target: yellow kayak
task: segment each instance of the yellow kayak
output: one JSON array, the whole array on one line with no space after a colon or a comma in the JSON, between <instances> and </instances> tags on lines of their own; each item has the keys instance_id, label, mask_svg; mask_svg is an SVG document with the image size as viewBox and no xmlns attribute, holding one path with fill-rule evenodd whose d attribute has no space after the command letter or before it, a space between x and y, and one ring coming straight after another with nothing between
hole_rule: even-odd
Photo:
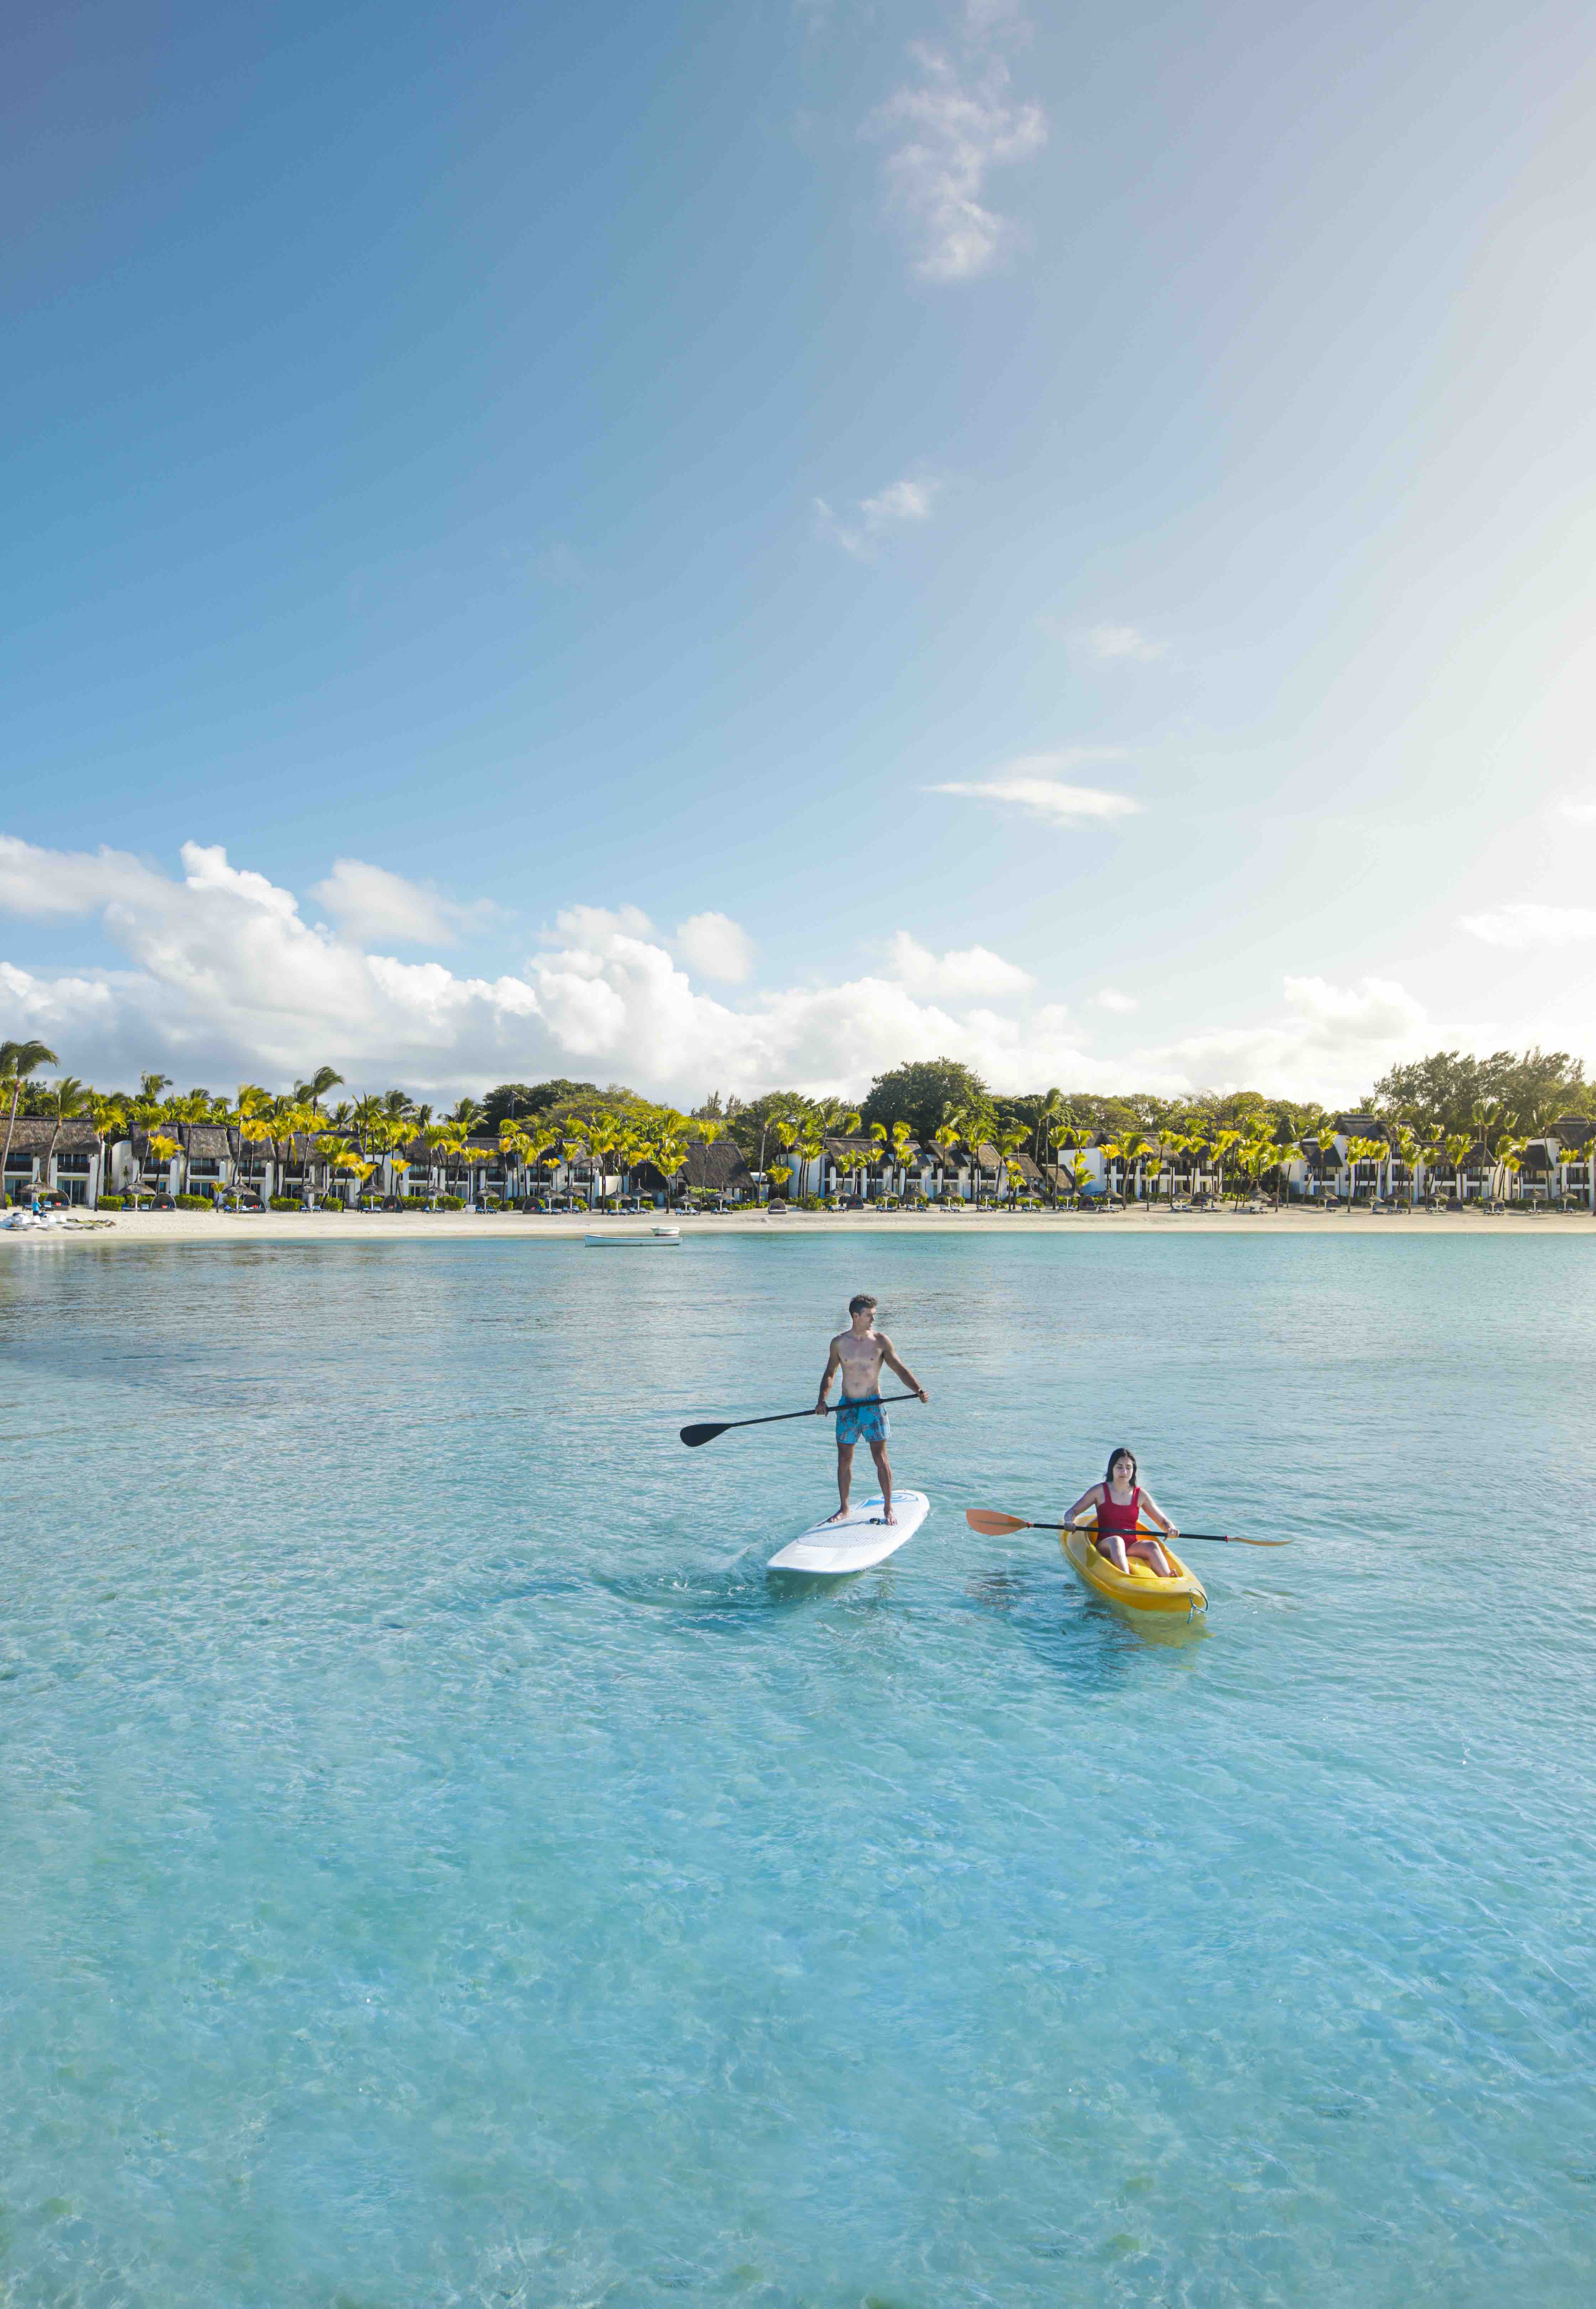
<instances>
[{"instance_id":1,"label":"yellow kayak","mask_svg":"<svg viewBox=\"0 0 1596 2309\"><path fill-rule=\"evenodd\" d=\"M1120 1573L1111 1561L1097 1551L1094 1538L1095 1525L1084 1525L1060 1535L1063 1553L1085 1587L1111 1603L1136 1612L1191 1618L1197 1611L1206 1611L1208 1598L1199 1578L1182 1562L1167 1542L1160 1543L1177 1576L1167 1579L1159 1577L1141 1559L1131 1556L1129 1575Z\"/></svg>"}]
</instances>

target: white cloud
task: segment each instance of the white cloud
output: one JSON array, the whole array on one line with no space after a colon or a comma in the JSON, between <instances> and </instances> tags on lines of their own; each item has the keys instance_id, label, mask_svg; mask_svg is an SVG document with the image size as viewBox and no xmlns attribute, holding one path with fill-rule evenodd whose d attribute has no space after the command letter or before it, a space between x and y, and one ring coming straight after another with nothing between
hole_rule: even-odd
<instances>
[{"instance_id":1,"label":"white cloud","mask_svg":"<svg viewBox=\"0 0 1596 2309\"><path fill-rule=\"evenodd\" d=\"M1288 977L1282 982L1287 1016L1273 1023L1201 1034L1132 1052L1110 1069L1121 1085L1132 1077L1156 1089L1170 1084L1190 1090L1253 1088L1280 1095L1335 1101L1360 1096L1396 1059L1422 1051L1431 1031L1425 1008L1396 982L1365 977L1351 988L1340 987L1320 977Z\"/></svg>"},{"instance_id":2,"label":"white cloud","mask_svg":"<svg viewBox=\"0 0 1596 2309\"><path fill-rule=\"evenodd\" d=\"M941 483L932 479L903 479L886 486L875 495L858 502L856 517L843 518L823 497L813 500L818 533L859 559L870 559L892 530L929 520Z\"/></svg>"},{"instance_id":3,"label":"white cloud","mask_svg":"<svg viewBox=\"0 0 1596 2309\"><path fill-rule=\"evenodd\" d=\"M915 270L924 279L949 283L977 277L1010 251L1020 237L1012 221L982 203L984 181L991 168L1028 160L1046 143L1046 123L1039 105L1011 100L1008 66L998 57L986 58L973 76L963 78L948 54L917 43L910 49L920 76L896 90L867 123L867 132L889 144L882 164L889 203L919 251ZM976 0L968 23L975 33L995 29L1003 11Z\"/></svg>"},{"instance_id":4,"label":"white cloud","mask_svg":"<svg viewBox=\"0 0 1596 2309\"><path fill-rule=\"evenodd\" d=\"M491 911L481 905L463 908L442 899L429 890L385 869L353 859L339 859L325 879L311 886L310 893L348 935L358 940L392 938L406 943L452 945L462 923Z\"/></svg>"},{"instance_id":5,"label":"white cloud","mask_svg":"<svg viewBox=\"0 0 1596 2309\"><path fill-rule=\"evenodd\" d=\"M704 976L732 983L742 983L753 974L756 953L753 941L740 925L722 912L707 912L690 918L677 928L676 942L686 960Z\"/></svg>"},{"instance_id":6,"label":"white cloud","mask_svg":"<svg viewBox=\"0 0 1596 2309\"><path fill-rule=\"evenodd\" d=\"M1086 640L1094 655L1104 662L1151 662L1167 654L1167 644L1152 639L1131 625L1103 622L1087 630Z\"/></svg>"},{"instance_id":7,"label":"white cloud","mask_svg":"<svg viewBox=\"0 0 1596 2309\"><path fill-rule=\"evenodd\" d=\"M1584 825L1596 824L1596 800L1585 799L1568 799L1557 805L1557 814L1571 823Z\"/></svg>"},{"instance_id":8,"label":"white cloud","mask_svg":"<svg viewBox=\"0 0 1596 2309\"><path fill-rule=\"evenodd\" d=\"M999 1089L1247 1086L1332 1099L1357 1095L1395 1058L1429 1047L1436 1031L1401 985L1368 978L1348 989L1313 976L1285 981L1283 1015L1268 1023L1102 1058L1086 1053L1062 1005L1035 1001L1019 968L980 947L936 954L903 933L893 942L892 973L748 993L733 1003L699 990L636 907L563 909L541 948L518 970L491 977L458 975L437 960L407 962L304 921L293 894L230 863L222 849L185 844L181 879L124 852L65 853L0 838L0 909L28 918L97 918L120 957L117 966L52 974L13 959L0 960L0 1033L43 1035L69 1071L111 1087L157 1064L186 1082L290 1081L328 1060L358 1089L401 1082L423 1096L480 1090L495 1080L583 1072L684 1102L714 1082L748 1094L776 1085L859 1095L875 1074L903 1059L950 1053L975 1066Z\"/></svg>"},{"instance_id":9,"label":"white cloud","mask_svg":"<svg viewBox=\"0 0 1596 2309\"><path fill-rule=\"evenodd\" d=\"M1123 759L1123 751L1113 748L1089 749L1073 748L1019 757L998 772L980 780L940 782L924 791L1019 808L1058 828L1087 822L1107 822L1140 813L1141 805L1128 796L1068 782L1058 774L1087 762Z\"/></svg>"},{"instance_id":10,"label":"white cloud","mask_svg":"<svg viewBox=\"0 0 1596 2309\"><path fill-rule=\"evenodd\" d=\"M1128 1015L1135 1012L1139 1007L1138 999L1113 988L1104 988L1092 999L1097 1007L1115 1015Z\"/></svg>"},{"instance_id":11,"label":"white cloud","mask_svg":"<svg viewBox=\"0 0 1596 2309\"><path fill-rule=\"evenodd\" d=\"M894 978L915 992L950 999L1019 995L1030 991L1037 982L1029 973L982 946L947 951L940 957L905 931L899 930L893 940L890 965Z\"/></svg>"},{"instance_id":12,"label":"white cloud","mask_svg":"<svg viewBox=\"0 0 1596 2309\"><path fill-rule=\"evenodd\" d=\"M1563 947L1596 938L1596 910L1556 906L1530 903L1514 903L1478 914L1460 918L1462 927L1488 945L1510 951L1548 947Z\"/></svg>"}]
</instances>

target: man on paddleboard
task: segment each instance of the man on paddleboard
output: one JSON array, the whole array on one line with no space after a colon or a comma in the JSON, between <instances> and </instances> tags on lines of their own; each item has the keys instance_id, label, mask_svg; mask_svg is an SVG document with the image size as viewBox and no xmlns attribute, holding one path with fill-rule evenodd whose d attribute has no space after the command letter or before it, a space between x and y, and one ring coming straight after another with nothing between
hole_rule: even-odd
<instances>
[{"instance_id":1,"label":"man on paddleboard","mask_svg":"<svg viewBox=\"0 0 1596 2309\"><path fill-rule=\"evenodd\" d=\"M924 1403L929 1396L897 1355L889 1337L873 1327L877 1302L870 1293L858 1293L849 1302L850 1328L832 1338L817 1403L817 1415L825 1415L833 1375L841 1372L841 1396L837 1411L837 1476L840 1505L831 1522L842 1521L848 1513L854 1448L862 1440L868 1443L881 1487L884 1522L893 1525L892 1477L886 1446L890 1429L887 1413L879 1404L882 1371L889 1370Z\"/></svg>"}]
</instances>

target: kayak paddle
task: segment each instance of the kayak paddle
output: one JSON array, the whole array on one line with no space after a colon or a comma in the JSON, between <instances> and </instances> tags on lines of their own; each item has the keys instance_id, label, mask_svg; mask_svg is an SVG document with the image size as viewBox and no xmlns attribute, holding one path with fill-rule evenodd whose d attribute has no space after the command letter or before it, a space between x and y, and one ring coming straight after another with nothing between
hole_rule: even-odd
<instances>
[{"instance_id":1,"label":"kayak paddle","mask_svg":"<svg viewBox=\"0 0 1596 2309\"><path fill-rule=\"evenodd\" d=\"M698 1448L732 1429L817 1416L815 1409L733 1422L697 1423L680 1430L680 1440L690 1448ZM828 1416L841 1409L871 1407L889 1403L919 1400L917 1395L902 1395L898 1397L859 1399L844 1398L837 1404L826 1407Z\"/></svg>"},{"instance_id":2,"label":"kayak paddle","mask_svg":"<svg viewBox=\"0 0 1596 2309\"><path fill-rule=\"evenodd\" d=\"M972 1529L985 1536L999 1536L1027 1529L1041 1529L1062 1532L1072 1529L1087 1530L1088 1526L1030 1521L994 1511L972 1509L966 1510L966 1520ZM1290 1541L1246 1538L1239 1535L1201 1534L1183 1529L1175 1535L1177 1539L1221 1544L1239 1544L1262 1547L1277 1547L1290 1544ZM1132 1536L1161 1539L1168 1535L1140 1526Z\"/></svg>"}]
</instances>

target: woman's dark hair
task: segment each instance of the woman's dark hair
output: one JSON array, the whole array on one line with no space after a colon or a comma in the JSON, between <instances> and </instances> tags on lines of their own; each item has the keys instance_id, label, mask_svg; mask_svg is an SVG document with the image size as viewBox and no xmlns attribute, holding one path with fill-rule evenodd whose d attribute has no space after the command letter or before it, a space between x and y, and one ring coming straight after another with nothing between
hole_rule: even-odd
<instances>
[{"instance_id":1,"label":"woman's dark hair","mask_svg":"<svg viewBox=\"0 0 1596 2309\"><path fill-rule=\"evenodd\" d=\"M1115 1464L1122 1458L1129 1459L1132 1468L1132 1487L1136 1487L1138 1469L1135 1455L1126 1446L1115 1448L1109 1456L1104 1481L1106 1484L1111 1483Z\"/></svg>"}]
</instances>

